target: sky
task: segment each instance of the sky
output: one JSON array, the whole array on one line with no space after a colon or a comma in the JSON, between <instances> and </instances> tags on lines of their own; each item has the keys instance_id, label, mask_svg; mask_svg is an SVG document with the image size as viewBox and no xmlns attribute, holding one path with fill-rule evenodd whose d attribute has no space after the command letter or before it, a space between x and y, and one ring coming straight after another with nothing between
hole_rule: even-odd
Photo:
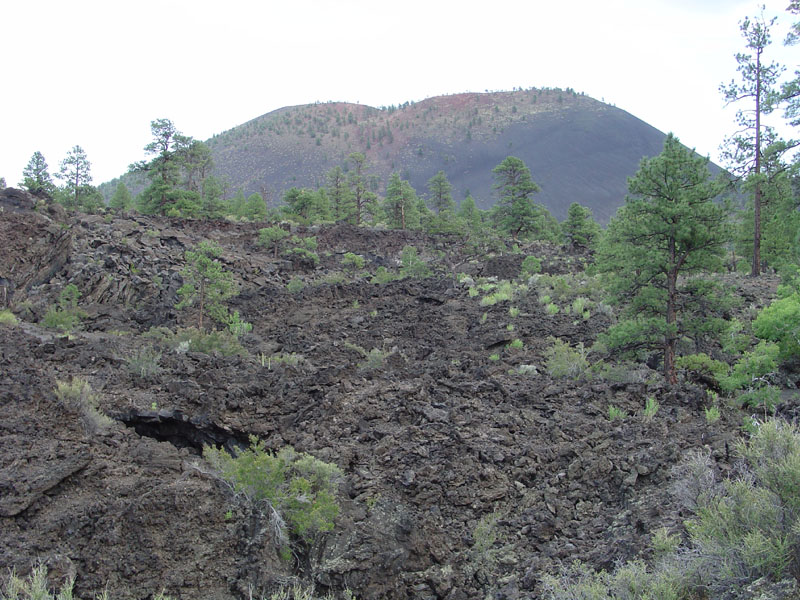
<instances>
[{"instance_id":1,"label":"sky","mask_svg":"<svg viewBox=\"0 0 800 600\"><path fill-rule=\"evenodd\" d=\"M718 86L737 77L734 55L746 49L738 27L744 17L757 15L763 2L766 17L779 16L767 57L787 66L787 76L800 67L800 46L783 47L782 40L793 17L784 12L789 0L573 0L559 4L548 0L500 0L491 3L468 0L252 0L157 0L117 1L9 0L3 7L3 50L0 54L0 175L15 186L34 151L42 152L53 175L71 147L81 145L90 160L95 185L123 174L130 163L145 159L144 146L151 140L150 121L168 117L183 134L203 140L278 108L331 100L385 106L446 94L538 87L569 87L623 109L717 161L722 140L735 131L733 107L725 108Z\"/></svg>"}]
</instances>

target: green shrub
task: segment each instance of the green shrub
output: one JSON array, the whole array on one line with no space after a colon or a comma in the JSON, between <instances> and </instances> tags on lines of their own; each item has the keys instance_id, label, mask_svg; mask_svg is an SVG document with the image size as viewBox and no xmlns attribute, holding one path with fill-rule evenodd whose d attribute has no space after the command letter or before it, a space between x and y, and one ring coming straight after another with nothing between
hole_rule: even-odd
<instances>
[{"instance_id":1,"label":"green shrub","mask_svg":"<svg viewBox=\"0 0 800 600\"><path fill-rule=\"evenodd\" d=\"M719 382L721 378L727 375L728 371L728 365L724 362L712 359L704 353L676 357L676 368L701 373L712 378L715 382Z\"/></svg>"},{"instance_id":2,"label":"green shrub","mask_svg":"<svg viewBox=\"0 0 800 600\"><path fill-rule=\"evenodd\" d=\"M552 303L551 303L546 306L546 313L552 316L558 313L560 309L559 308L556 304Z\"/></svg>"},{"instance_id":3,"label":"green shrub","mask_svg":"<svg viewBox=\"0 0 800 600\"><path fill-rule=\"evenodd\" d=\"M228 326L228 331L237 339L251 331L253 327L251 323L242 320L238 310L231 315L229 315Z\"/></svg>"},{"instance_id":4,"label":"green shrub","mask_svg":"<svg viewBox=\"0 0 800 600\"><path fill-rule=\"evenodd\" d=\"M361 270L365 267L366 262L363 256L349 252L344 254L342 261L342 266L354 272Z\"/></svg>"},{"instance_id":5,"label":"green shrub","mask_svg":"<svg viewBox=\"0 0 800 600\"><path fill-rule=\"evenodd\" d=\"M744 353L741 359L735 363L728 377L722 378L723 389L729 390L740 389L752 385L755 381L759 380L776 371L780 350L776 343L761 341L752 351Z\"/></svg>"},{"instance_id":6,"label":"green shrub","mask_svg":"<svg viewBox=\"0 0 800 600\"><path fill-rule=\"evenodd\" d=\"M645 406L643 412L644 421L648 422L652 421L659 409L659 404L655 398L650 396L646 399Z\"/></svg>"},{"instance_id":7,"label":"green shrub","mask_svg":"<svg viewBox=\"0 0 800 600\"><path fill-rule=\"evenodd\" d=\"M513 307L509 307L509 315L511 318L515 318L519 316L520 312L519 308L515 307L511 306Z\"/></svg>"},{"instance_id":8,"label":"green shrub","mask_svg":"<svg viewBox=\"0 0 800 600\"><path fill-rule=\"evenodd\" d=\"M213 331L207 332L199 330L195 328L186 328L178 331L173 338L173 343L179 346L183 343L189 351L210 354L217 352L224 356L244 356L248 353L240 344L236 337L227 331Z\"/></svg>"},{"instance_id":9,"label":"green shrub","mask_svg":"<svg viewBox=\"0 0 800 600\"><path fill-rule=\"evenodd\" d=\"M484 297L479 304L482 306L491 306L501 302L509 301L517 295L519 291L528 289L527 287L515 284L510 281L504 280L486 289L486 291L491 291L491 293Z\"/></svg>"},{"instance_id":10,"label":"green shrub","mask_svg":"<svg viewBox=\"0 0 800 600\"><path fill-rule=\"evenodd\" d=\"M548 372L552 377L559 378L563 378L578 379L584 375L589 368L586 349L584 347L582 342L578 344L573 348L568 343L556 338L552 338L552 345L545 351L544 355Z\"/></svg>"},{"instance_id":11,"label":"green shrub","mask_svg":"<svg viewBox=\"0 0 800 600\"><path fill-rule=\"evenodd\" d=\"M336 497L338 485L343 478L343 472L334 464L324 462L306 453L299 453L289 446L274 453L267 449L263 441L251 435L249 447L238 452L235 457L222 449L206 447L203 452L204 457L219 476L230 485L236 497L241 498L257 517L268 518L278 547L283 550L290 542L290 537L312 544L317 541L320 535L333 529L335 519L339 512L339 505Z\"/></svg>"},{"instance_id":12,"label":"green shrub","mask_svg":"<svg viewBox=\"0 0 800 600\"><path fill-rule=\"evenodd\" d=\"M762 310L753 322L753 331L759 338L777 343L780 351L779 357L784 361L793 357L800 357L800 294L796 293L774 301L767 307Z\"/></svg>"},{"instance_id":13,"label":"green shrub","mask_svg":"<svg viewBox=\"0 0 800 600\"><path fill-rule=\"evenodd\" d=\"M379 266L376 270L375 275L370 279L371 283L376 284L385 284L403 278L399 275L388 271L384 266Z\"/></svg>"},{"instance_id":14,"label":"green shrub","mask_svg":"<svg viewBox=\"0 0 800 600\"><path fill-rule=\"evenodd\" d=\"M717 422L721 418L720 410L718 406L713 405L709 407L704 408L704 413L705 419L708 424L713 424Z\"/></svg>"},{"instance_id":15,"label":"green shrub","mask_svg":"<svg viewBox=\"0 0 800 600\"><path fill-rule=\"evenodd\" d=\"M334 285L343 283L347 281L347 278L343 272L334 271L325 275L322 281L329 285Z\"/></svg>"},{"instance_id":16,"label":"green shrub","mask_svg":"<svg viewBox=\"0 0 800 600\"><path fill-rule=\"evenodd\" d=\"M800 533L795 525L800 511L800 433L795 426L774 420L763 423L755 429L751 438L736 444L735 451L744 461L736 477L715 485L706 485L698 495L694 518L686 522L695 556L693 570L700 585L710 591L712 597L724 597L761 577L777 581L798 572L800 564Z\"/></svg>"},{"instance_id":17,"label":"green shrub","mask_svg":"<svg viewBox=\"0 0 800 600\"><path fill-rule=\"evenodd\" d=\"M571 307L571 310L573 314L582 316L586 310L587 305L590 301L586 298L582 297L578 297L573 300Z\"/></svg>"},{"instance_id":18,"label":"green shrub","mask_svg":"<svg viewBox=\"0 0 800 600\"><path fill-rule=\"evenodd\" d=\"M562 570L559 576L545 575L541 581L545 600L677 600L683 597L683 577L677 568L667 564L650 570L642 560L636 560L622 564L610 573L604 571L596 572L587 565L577 562Z\"/></svg>"},{"instance_id":19,"label":"green shrub","mask_svg":"<svg viewBox=\"0 0 800 600\"><path fill-rule=\"evenodd\" d=\"M512 350L521 350L524 346L524 344L522 340L517 338L513 340L507 345L507 349Z\"/></svg>"},{"instance_id":20,"label":"green shrub","mask_svg":"<svg viewBox=\"0 0 800 600\"><path fill-rule=\"evenodd\" d=\"M159 364L162 354L152 347L142 347L134 351L130 356L125 359L128 369L132 374L145 379L151 379L157 376L161 373L161 368Z\"/></svg>"},{"instance_id":21,"label":"green shrub","mask_svg":"<svg viewBox=\"0 0 800 600\"><path fill-rule=\"evenodd\" d=\"M405 246L402 251L401 256L401 264L400 271L401 277L422 278L426 278L431 276L431 271L427 264L417 256L417 249L413 246Z\"/></svg>"},{"instance_id":22,"label":"green shrub","mask_svg":"<svg viewBox=\"0 0 800 600\"><path fill-rule=\"evenodd\" d=\"M729 321L726 329L721 338L722 348L725 353L733 355L739 355L748 349L751 343L751 337L744 333L744 325L739 319L734 319Z\"/></svg>"},{"instance_id":23,"label":"green shrub","mask_svg":"<svg viewBox=\"0 0 800 600\"><path fill-rule=\"evenodd\" d=\"M290 353L279 353L268 356L262 353L260 357L261 366L271 369L273 364L280 365L298 366L305 361L305 357L301 354L294 352Z\"/></svg>"},{"instance_id":24,"label":"green shrub","mask_svg":"<svg viewBox=\"0 0 800 600\"><path fill-rule=\"evenodd\" d=\"M12 570L0 589L0 597L4 600L73 600L74 577L66 580L58 590L51 593L47 578L47 566L40 564L35 567L27 578L20 578Z\"/></svg>"},{"instance_id":25,"label":"green shrub","mask_svg":"<svg viewBox=\"0 0 800 600\"><path fill-rule=\"evenodd\" d=\"M73 377L69 382L60 380L56 381L55 395L66 409L78 412L87 431L94 433L105 430L114 422L100 411L98 407L97 397L86 380L78 377Z\"/></svg>"},{"instance_id":26,"label":"green shrub","mask_svg":"<svg viewBox=\"0 0 800 600\"><path fill-rule=\"evenodd\" d=\"M285 251L284 254L291 259L311 266L316 266L320 263L319 255L315 252L305 247L294 247ZM312 238L304 238L308 240Z\"/></svg>"},{"instance_id":27,"label":"green shrub","mask_svg":"<svg viewBox=\"0 0 800 600\"><path fill-rule=\"evenodd\" d=\"M497 537L497 522L500 515L495 512L483 516L476 525L472 533L473 543L469 553L470 567L473 573L481 573L485 575L490 575L493 571L497 563L498 549L494 548Z\"/></svg>"},{"instance_id":28,"label":"green shrub","mask_svg":"<svg viewBox=\"0 0 800 600\"><path fill-rule=\"evenodd\" d=\"M272 249L276 258L283 240L284 240L289 236L288 232L277 226L273 226L268 228L259 229L259 237L258 244L268 249Z\"/></svg>"},{"instance_id":29,"label":"green shrub","mask_svg":"<svg viewBox=\"0 0 800 600\"><path fill-rule=\"evenodd\" d=\"M14 314L9 310L5 309L0 311L0 324L14 325L18 325L18 320Z\"/></svg>"},{"instance_id":30,"label":"green shrub","mask_svg":"<svg viewBox=\"0 0 800 600\"><path fill-rule=\"evenodd\" d=\"M528 278L533 275L541 273L542 264L542 260L533 256L527 256L523 261L521 267L521 272L520 276L523 278Z\"/></svg>"},{"instance_id":31,"label":"green shrub","mask_svg":"<svg viewBox=\"0 0 800 600\"><path fill-rule=\"evenodd\" d=\"M608 417L610 421L619 420L623 420L627 417L627 413L622 409L617 407L612 404L609 404L608 409Z\"/></svg>"},{"instance_id":32,"label":"green shrub","mask_svg":"<svg viewBox=\"0 0 800 600\"><path fill-rule=\"evenodd\" d=\"M298 294L304 289L305 285L303 281L298 278L293 278L287 283L286 287L287 291L292 294Z\"/></svg>"},{"instance_id":33,"label":"green shrub","mask_svg":"<svg viewBox=\"0 0 800 600\"><path fill-rule=\"evenodd\" d=\"M79 324L81 320L86 317L86 313L77 307L77 303L81 295L77 287L73 284L69 284L63 289L59 295L58 304L50 307L42 320L42 325L51 329L58 329L69 335Z\"/></svg>"}]
</instances>

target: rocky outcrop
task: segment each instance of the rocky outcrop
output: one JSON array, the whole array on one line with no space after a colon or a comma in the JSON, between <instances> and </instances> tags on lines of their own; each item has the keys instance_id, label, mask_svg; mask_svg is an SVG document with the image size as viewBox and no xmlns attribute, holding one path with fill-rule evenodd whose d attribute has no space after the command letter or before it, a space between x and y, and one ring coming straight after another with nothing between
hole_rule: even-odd
<instances>
[{"instance_id":1,"label":"rocky outcrop","mask_svg":"<svg viewBox=\"0 0 800 600\"><path fill-rule=\"evenodd\" d=\"M174 596L231 599L266 592L295 575L313 578L321 590L350 588L362 599L466 599L479 597L534 598L541 573L578 558L604 568L648 549L651 531L664 526L679 530L684 516L669 492L670 470L689 448L707 448L725 469L738 422L707 424L690 388L668 393L648 369L617 381L552 379L543 359L551 336L589 345L609 322L599 314L587 320L543 311L535 286L512 301L519 314L511 320L508 302L484 307L448 274L375 286L358 274L325 284L345 251L371 248L373 270L380 260L390 264L409 241L434 254L425 237L344 227L297 233L319 235L321 267L302 274L308 283L301 293L290 294L284 283L299 274L257 248L257 226L160 220L72 217L63 224L29 209L0 213L0 228L12 248L0 258L4 277L14 276L13 309L23 289L33 305L47 305L68 282L78 285L88 318L71 339L61 338L33 323L0 326L0 568L26 569L39 558L76 577L81 598L106 586L118 598L146 597L163 589ZM267 534L255 536L252 520L203 465L199 453L203 444L243 444L253 434L275 449L289 444L343 469L342 514L308 566L280 560ZM181 351L146 332L155 327L190 325L192 316L173 309L185 249L205 238L223 246L223 261L242 288L231 304L255 327L242 339L249 355L228 357ZM107 431L92 431L52 393L57 380L84 377L96 392L100 409L116 421ZM129 361L141 348L152 348L159 371L143 378ZM520 258L477 263L477 272L514 273ZM655 395L662 405L652 422L640 417L646 396ZM439 251L451 265L459 262L455 241ZM573 268L554 254L545 257L556 273ZM622 421L608 421L609 403L630 415ZM270 360L277 353L295 355L290 364ZM375 348L381 359L371 365L363 354ZM515 352L506 347L513 337L525 341ZM495 542L482 549L487 526Z\"/></svg>"}]
</instances>

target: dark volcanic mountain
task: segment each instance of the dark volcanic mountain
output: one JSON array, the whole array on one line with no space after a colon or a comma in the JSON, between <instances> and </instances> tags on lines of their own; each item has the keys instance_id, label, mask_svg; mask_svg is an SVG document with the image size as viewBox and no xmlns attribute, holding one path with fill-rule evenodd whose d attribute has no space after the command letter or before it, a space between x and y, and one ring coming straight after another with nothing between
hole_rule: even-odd
<instances>
[{"instance_id":1,"label":"dark volcanic mountain","mask_svg":"<svg viewBox=\"0 0 800 600\"><path fill-rule=\"evenodd\" d=\"M471 192L479 206L486 209L494 203L492 169L510 154L522 158L543 190L536 196L558 219L564 219L569 204L576 201L591 208L599 221L607 222L625 198L627 177L635 173L642 158L660 153L665 134L622 110L568 90L523 90L514 92L470 93L436 97L416 103L378 109L357 104L329 103L290 107L273 111L212 138L209 143L212 148L218 174L229 176L233 189L241 188L247 193L268 191L270 204L276 204L288 188L323 185L325 172L337 165L343 165L351 152L363 152L369 158L370 172L379 177L381 192L390 172L399 171L421 194L426 192L428 179L442 169L454 186L454 197L459 200Z\"/></svg>"}]
</instances>

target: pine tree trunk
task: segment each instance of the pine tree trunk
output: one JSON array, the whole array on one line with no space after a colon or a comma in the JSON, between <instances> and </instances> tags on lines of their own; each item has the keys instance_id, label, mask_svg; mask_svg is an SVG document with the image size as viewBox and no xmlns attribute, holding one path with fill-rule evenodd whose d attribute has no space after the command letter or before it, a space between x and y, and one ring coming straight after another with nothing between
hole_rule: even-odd
<instances>
[{"instance_id":1,"label":"pine tree trunk","mask_svg":"<svg viewBox=\"0 0 800 600\"><path fill-rule=\"evenodd\" d=\"M761 204L762 196L761 183L757 178L754 193L754 222L753 253L751 269L751 277L758 277L760 274L761 216ZM761 172L761 132L760 128L761 106L761 80L762 76L761 69L761 51L760 48L756 55L756 94L755 99L756 103L755 110L755 160L754 175L758 178Z\"/></svg>"},{"instance_id":2,"label":"pine tree trunk","mask_svg":"<svg viewBox=\"0 0 800 600\"><path fill-rule=\"evenodd\" d=\"M677 302L677 267L673 267L667 275L667 299L666 322L667 329L664 347L664 374L667 385L670 387L677 384L677 376L675 362L675 357L676 335L674 331L677 320L676 308ZM671 264L675 265L675 243L674 239L670 239L670 252L673 259Z\"/></svg>"}]
</instances>

